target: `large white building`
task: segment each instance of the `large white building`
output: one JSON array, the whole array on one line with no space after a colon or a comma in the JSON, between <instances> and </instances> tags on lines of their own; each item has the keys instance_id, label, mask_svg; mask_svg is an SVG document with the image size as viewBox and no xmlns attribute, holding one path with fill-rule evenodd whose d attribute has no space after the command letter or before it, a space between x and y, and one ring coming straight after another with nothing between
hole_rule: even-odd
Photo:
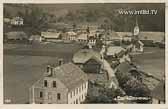
<instances>
[{"instance_id":1,"label":"large white building","mask_svg":"<svg viewBox=\"0 0 168 109\"><path fill-rule=\"evenodd\" d=\"M83 102L84 102L85 99L87 94L88 86L88 82L87 75L77 66L71 63L66 63L68 64L63 64L59 66L55 67L47 66L47 69L44 76L35 83L34 83L30 89L30 103L45 104L79 104Z\"/></svg>"}]
</instances>

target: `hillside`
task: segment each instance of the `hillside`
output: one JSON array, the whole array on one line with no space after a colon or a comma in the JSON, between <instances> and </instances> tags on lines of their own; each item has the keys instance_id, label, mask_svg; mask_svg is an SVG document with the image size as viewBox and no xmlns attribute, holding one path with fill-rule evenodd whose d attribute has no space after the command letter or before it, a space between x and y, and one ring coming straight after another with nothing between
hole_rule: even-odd
<instances>
[{"instance_id":1,"label":"hillside","mask_svg":"<svg viewBox=\"0 0 168 109\"><path fill-rule=\"evenodd\" d=\"M114 4L106 3L102 4L98 3L97 4L93 3L87 4L81 3L83 4L71 4L67 3L68 4L18 4L5 4L4 7L4 16L8 15L11 17L15 16L19 13L21 13L24 15L27 10L30 14L33 8L34 9L38 9L42 12L47 14L49 19L51 19L51 15L55 22L75 23L77 24L86 23L96 23L101 24L106 23L116 31L132 31L133 27L135 24L135 15L119 15L118 11L116 11L117 9L134 10L145 10L154 9L158 11L157 15L138 15L138 22L142 31L165 31L165 4L123 4Z\"/></svg>"}]
</instances>

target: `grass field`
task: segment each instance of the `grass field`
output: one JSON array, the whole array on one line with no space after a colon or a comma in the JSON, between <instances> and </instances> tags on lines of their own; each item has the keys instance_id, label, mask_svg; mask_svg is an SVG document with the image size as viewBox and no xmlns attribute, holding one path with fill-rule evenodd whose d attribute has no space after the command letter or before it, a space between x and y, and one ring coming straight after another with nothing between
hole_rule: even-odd
<instances>
[{"instance_id":1,"label":"grass field","mask_svg":"<svg viewBox=\"0 0 168 109\"><path fill-rule=\"evenodd\" d=\"M24 103L28 102L28 88L36 81L42 76L45 70L45 66L50 63L55 63L57 62L59 58L63 58L65 62L67 62L71 61L74 52L75 52L81 48L81 46L80 45L70 44L54 44L38 45L34 46L30 45L7 44L9 45L4 45L4 55L3 59L4 59L3 65L4 73L4 99L11 99L12 103L12 104L19 103Z\"/></svg>"},{"instance_id":2,"label":"grass field","mask_svg":"<svg viewBox=\"0 0 168 109\"><path fill-rule=\"evenodd\" d=\"M135 55L133 55L133 62L136 63L141 70L147 73L149 73L158 78L159 79L163 79L163 77L165 74L165 51L166 50L155 47L146 47L148 48L144 48L144 53Z\"/></svg>"}]
</instances>

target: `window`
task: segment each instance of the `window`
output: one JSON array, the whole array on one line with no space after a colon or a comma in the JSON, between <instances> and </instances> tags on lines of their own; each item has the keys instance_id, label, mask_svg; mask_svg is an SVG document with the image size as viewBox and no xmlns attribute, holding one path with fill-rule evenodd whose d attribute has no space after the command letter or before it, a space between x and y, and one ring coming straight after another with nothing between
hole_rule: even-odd
<instances>
[{"instance_id":1,"label":"window","mask_svg":"<svg viewBox=\"0 0 168 109\"><path fill-rule=\"evenodd\" d=\"M60 100L61 98L61 94L59 92L57 95L57 100Z\"/></svg>"},{"instance_id":2,"label":"window","mask_svg":"<svg viewBox=\"0 0 168 109\"><path fill-rule=\"evenodd\" d=\"M47 87L48 85L47 80L44 80L44 87Z\"/></svg>"},{"instance_id":3,"label":"window","mask_svg":"<svg viewBox=\"0 0 168 109\"><path fill-rule=\"evenodd\" d=\"M40 98L44 97L43 96L43 92L41 90L40 92Z\"/></svg>"},{"instance_id":4,"label":"window","mask_svg":"<svg viewBox=\"0 0 168 109\"><path fill-rule=\"evenodd\" d=\"M53 87L56 88L56 81L53 81Z\"/></svg>"}]
</instances>

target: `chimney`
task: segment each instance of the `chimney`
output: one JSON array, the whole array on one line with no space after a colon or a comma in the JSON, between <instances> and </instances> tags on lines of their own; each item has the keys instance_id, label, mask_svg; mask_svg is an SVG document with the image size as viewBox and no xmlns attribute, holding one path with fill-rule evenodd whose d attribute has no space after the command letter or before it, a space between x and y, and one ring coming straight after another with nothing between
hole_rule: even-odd
<instances>
[{"instance_id":1,"label":"chimney","mask_svg":"<svg viewBox=\"0 0 168 109\"><path fill-rule=\"evenodd\" d=\"M59 59L58 61L58 65L61 66L63 63L63 59Z\"/></svg>"},{"instance_id":2,"label":"chimney","mask_svg":"<svg viewBox=\"0 0 168 109\"><path fill-rule=\"evenodd\" d=\"M46 76L52 76L53 74L53 68L49 65L47 65L46 72Z\"/></svg>"}]
</instances>

